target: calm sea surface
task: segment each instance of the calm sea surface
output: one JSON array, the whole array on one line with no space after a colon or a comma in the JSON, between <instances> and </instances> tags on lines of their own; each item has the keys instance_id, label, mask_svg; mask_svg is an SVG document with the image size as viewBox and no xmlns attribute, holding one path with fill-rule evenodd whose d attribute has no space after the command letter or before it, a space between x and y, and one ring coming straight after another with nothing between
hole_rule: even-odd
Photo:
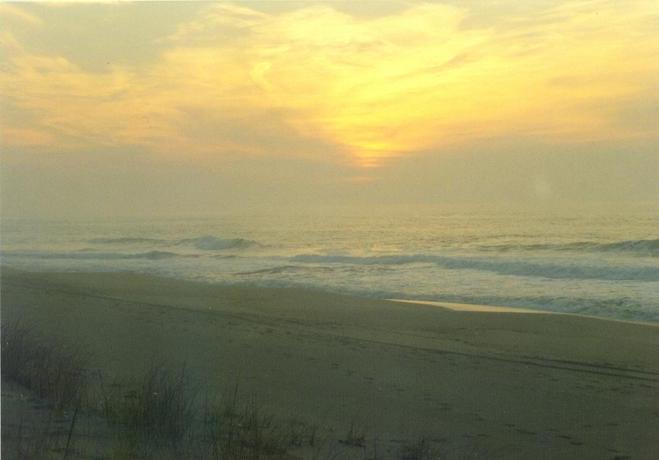
<instances>
[{"instance_id":1,"label":"calm sea surface","mask_svg":"<svg viewBox=\"0 0 659 460\"><path fill-rule=\"evenodd\" d=\"M4 219L2 223L1 264L19 269L70 271L131 271L215 283L247 283L269 286L301 286L382 298L404 298L526 307L625 319L659 321L659 212L651 208L602 212L580 211L543 213L525 212L461 211L432 208L365 217L356 213L301 215L235 216L204 218L59 222Z\"/></svg>"}]
</instances>

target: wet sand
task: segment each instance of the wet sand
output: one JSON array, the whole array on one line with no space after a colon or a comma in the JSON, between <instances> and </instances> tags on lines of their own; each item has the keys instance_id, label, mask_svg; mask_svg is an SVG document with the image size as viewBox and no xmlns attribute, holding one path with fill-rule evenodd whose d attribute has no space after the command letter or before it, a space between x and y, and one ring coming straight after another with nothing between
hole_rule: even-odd
<instances>
[{"instance_id":1,"label":"wet sand","mask_svg":"<svg viewBox=\"0 0 659 460\"><path fill-rule=\"evenodd\" d=\"M241 393L256 397L266 410L284 417L296 417L319 425L326 437L343 438L351 423L364 428L368 439L377 439L382 453L393 452L402 440L423 436L441 442L447 458L654 458L659 449L659 326L652 324L637 324L567 315L443 308L439 306L368 299L301 289L209 285L127 273L28 273L2 269L2 322L20 319L46 336L83 343L93 358L94 371L108 381L125 379L140 374L149 361L163 360L173 367L185 364L197 387L213 392L223 392L239 383Z\"/></svg>"}]
</instances>

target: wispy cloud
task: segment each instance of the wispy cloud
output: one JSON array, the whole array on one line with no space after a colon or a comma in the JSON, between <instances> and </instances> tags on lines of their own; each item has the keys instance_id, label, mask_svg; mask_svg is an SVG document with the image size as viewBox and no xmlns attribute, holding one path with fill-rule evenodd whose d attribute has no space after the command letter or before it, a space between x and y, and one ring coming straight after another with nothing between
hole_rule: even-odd
<instances>
[{"instance_id":1,"label":"wispy cloud","mask_svg":"<svg viewBox=\"0 0 659 460\"><path fill-rule=\"evenodd\" d=\"M60 56L40 55L15 45L2 45L8 57L0 82L5 103L30 114L32 124L4 141L33 145L46 139L75 146L140 145L153 151L211 154L229 152L264 154L283 151L303 155L331 155L327 145L365 167L412 152L465 144L496 136L520 135L574 142L603 138L656 135L656 128L620 122L620 110L643 100L659 77L658 3L647 1L614 2L604 1L567 2L529 17L503 17L493 24L465 27L470 10L441 4L415 4L399 14L360 19L319 3L285 13L269 14L243 6L222 3L209 5L196 19L179 25L174 34L161 40L168 46L155 63L138 67L116 66L103 73L88 72ZM19 129L9 117L4 117L5 129ZM15 15L30 15L17 6L9 6Z\"/></svg>"},{"instance_id":2,"label":"wispy cloud","mask_svg":"<svg viewBox=\"0 0 659 460\"><path fill-rule=\"evenodd\" d=\"M28 12L24 9L16 5L5 3L0 3L0 17L3 21L16 21L33 26L39 26L43 24L43 21L38 17Z\"/></svg>"}]
</instances>

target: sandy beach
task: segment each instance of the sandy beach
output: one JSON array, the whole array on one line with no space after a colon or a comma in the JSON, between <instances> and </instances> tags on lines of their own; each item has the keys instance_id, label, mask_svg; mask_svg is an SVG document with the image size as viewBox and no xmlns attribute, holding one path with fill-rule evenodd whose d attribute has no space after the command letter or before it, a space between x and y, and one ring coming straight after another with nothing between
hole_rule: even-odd
<instances>
[{"instance_id":1,"label":"sandy beach","mask_svg":"<svg viewBox=\"0 0 659 460\"><path fill-rule=\"evenodd\" d=\"M221 393L239 383L241 393L257 399L267 411L282 417L296 417L318 425L324 438L340 439L352 424L362 427L369 442L377 439L383 459L403 440L425 436L441 445L446 458L655 458L659 447L659 327L655 324L641 324L557 314L446 308L440 306L367 299L302 289L211 285L126 273L31 273L2 269L2 323L19 320L48 337L82 344L92 357L93 370L108 381L124 380L143 372L145 364L160 359L172 367L185 365L197 388ZM3 425L13 422L3 413Z\"/></svg>"}]
</instances>

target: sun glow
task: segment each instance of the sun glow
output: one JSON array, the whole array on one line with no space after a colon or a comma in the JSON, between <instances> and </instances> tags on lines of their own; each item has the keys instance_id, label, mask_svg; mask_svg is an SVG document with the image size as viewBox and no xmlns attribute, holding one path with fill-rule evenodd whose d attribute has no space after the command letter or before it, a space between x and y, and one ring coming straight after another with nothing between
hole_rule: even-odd
<instances>
[{"instance_id":1,"label":"sun glow","mask_svg":"<svg viewBox=\"0 0 659 460\"><path fill-rule=\"evenodd\" d=\"M540 17L523 20L513 17L492 26L468 25L469 10L440 4L417 4L398 14L360 19L327 6L310 6L276 15L228 4L210 4L194 19L181 24L173 34L162 39L167 46L154 61L139 66L111 65L101 72L91 72L61 56L35 53L17 42L9 32L3 32L2 47L7 58L0 81L3 101L13 110L26 114L20 122L3 116L4 143L18 145L41 145L50 142L70 148L86 148L92 145L137 145L158 153L212 155L234 152L257 155L281 152L313 156L331 154L308 145L296 146L299 138L333 146L335 154L366 168L411 153L457 145L512 133L543 138L582 141L612 136L636 137L645 135L642 129L620 122L619 108L650 93L659 75L659 35L651 19L659 13L659 3L642 1L625 3L586 1L553 7ZM47 27L45 22L13 5L9 13L34 27ZM249 135L235 134L248 129Z\"/></svg>"}]
</instances>

